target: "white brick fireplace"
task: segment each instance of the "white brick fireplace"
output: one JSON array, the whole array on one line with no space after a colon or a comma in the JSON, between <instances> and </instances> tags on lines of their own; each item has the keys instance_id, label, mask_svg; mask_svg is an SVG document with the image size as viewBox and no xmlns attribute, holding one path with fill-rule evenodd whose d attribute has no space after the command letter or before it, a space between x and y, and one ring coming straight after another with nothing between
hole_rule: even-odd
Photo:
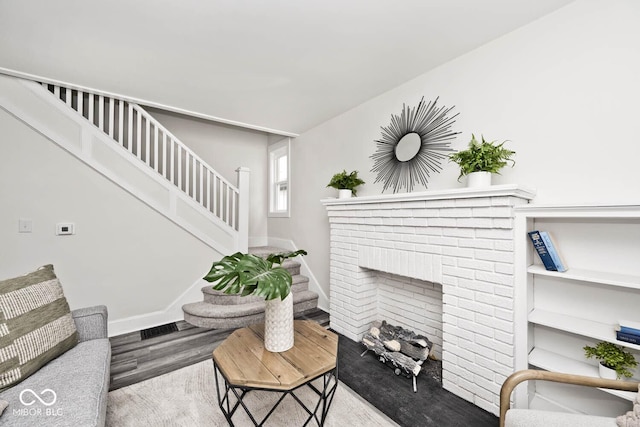
<instances>
[{"instance_id":1,"label":"white brick fireplace","mask_svg":"<svg viewBox=\"0 0 640 427\"><path fill-rule=\"evenodd\" d=\"M513 206L528 203L535 193L513 184L474 189L460 189L352 198L321 200L328 212L331 232L330 257L330 306L331 328L358 342L374 320L384 320L404 326L426 335L435 343L435 353L442 358L444 388L494 414L498 414L500 385L514 369L513 284Z\"/></svg>"}]
</instances>

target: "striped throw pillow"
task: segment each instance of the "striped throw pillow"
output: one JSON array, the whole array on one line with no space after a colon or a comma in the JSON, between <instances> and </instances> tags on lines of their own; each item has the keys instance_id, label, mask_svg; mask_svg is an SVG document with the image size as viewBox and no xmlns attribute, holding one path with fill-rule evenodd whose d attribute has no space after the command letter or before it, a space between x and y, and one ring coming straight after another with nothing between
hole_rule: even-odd
<instances>
[{"instance_id":1,"label":"striped throw pillow","mask_svg":"<svg viewBox=\"0 0 640 427\"><path fill-rule=\"evenodd\" d=\"M0 281L0 392L18 383L37 371L42 366L75 346L78 342L78 334L60 283L54 272L52 265L46 265L27 275Z\"/></svg>"}]
</instances>

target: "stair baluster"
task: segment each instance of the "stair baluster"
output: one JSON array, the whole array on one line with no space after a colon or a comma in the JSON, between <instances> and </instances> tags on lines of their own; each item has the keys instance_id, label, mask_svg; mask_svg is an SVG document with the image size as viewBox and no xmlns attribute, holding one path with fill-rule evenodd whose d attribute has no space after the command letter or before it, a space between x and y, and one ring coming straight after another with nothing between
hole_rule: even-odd
<instances>
[{"instance_id":1,"label":"stair baluster","mask_svg":"<svg viewBox=\"0 0 640 427\"><path fill-rule=\"evenodd\" d=\"M239 223L238 219L240 198L238 188L221 176L141 107L131 102L102 95L45 83L40 83L53 95L108 135L122 147L177 187L195 201L236 231L238 231Z\"/></svg>"}]
</instances>

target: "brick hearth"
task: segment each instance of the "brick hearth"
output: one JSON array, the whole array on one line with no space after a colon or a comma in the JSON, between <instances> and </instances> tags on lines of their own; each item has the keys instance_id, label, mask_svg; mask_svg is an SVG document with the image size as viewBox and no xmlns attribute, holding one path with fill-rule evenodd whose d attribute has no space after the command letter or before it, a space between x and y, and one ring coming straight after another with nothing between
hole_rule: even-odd
<instances>
[{"instance_id":1,"label":"brick hearth","mask_svg":"<svg viewBox=\"0 0 640 427\"><path fill-rule=\"evenodd\" d=\"M373 321L386 319L429 336L435 343L436 354L442 357L444 388L490 412L498 414L500 385L514 369L513 286L513 206L529 203L535 192L513 185L503 185L477 189L461 189L340 199L326 199L322 201L328 212L331 232L330 259L330 306L331 328L357 342Z\"/></svg>"}]
</instances>

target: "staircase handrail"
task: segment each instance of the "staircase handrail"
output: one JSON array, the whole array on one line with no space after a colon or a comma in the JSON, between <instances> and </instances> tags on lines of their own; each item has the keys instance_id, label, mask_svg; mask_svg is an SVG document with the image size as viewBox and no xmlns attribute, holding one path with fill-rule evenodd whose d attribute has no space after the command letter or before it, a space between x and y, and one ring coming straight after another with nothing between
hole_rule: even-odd
<instances>
[{"instance_id":1,"label":"staircase handrail","mask_svg":"<svg viewBox=\"0 0 640 427\"><path fill-rule=\"evenodd\" d=\"M128 103L136 110L152 123L160 129L170 137L188 153L193 157L220 180L236 192L240 192L237 186L233 184L226 179L205 162L202 158L195 153L170 131L139 105L134 103Z\"/></svg>"},{"instance_id":2,"label":"staircase handrail","mask_svg":"<svg viewBox=\"0 0 640 427\"><path fill-rule=\"evenodd\" d=\"M90 92L47 83L40 83L52 94L105 133L127 151L168 180L180 190L233 229L247 236L247 230L240 230L247 222L239 211L242 205L249 204L241 200L239 187L228 181L156 119L138 104L126 100Z\"/></svg>"}]
</instances>

